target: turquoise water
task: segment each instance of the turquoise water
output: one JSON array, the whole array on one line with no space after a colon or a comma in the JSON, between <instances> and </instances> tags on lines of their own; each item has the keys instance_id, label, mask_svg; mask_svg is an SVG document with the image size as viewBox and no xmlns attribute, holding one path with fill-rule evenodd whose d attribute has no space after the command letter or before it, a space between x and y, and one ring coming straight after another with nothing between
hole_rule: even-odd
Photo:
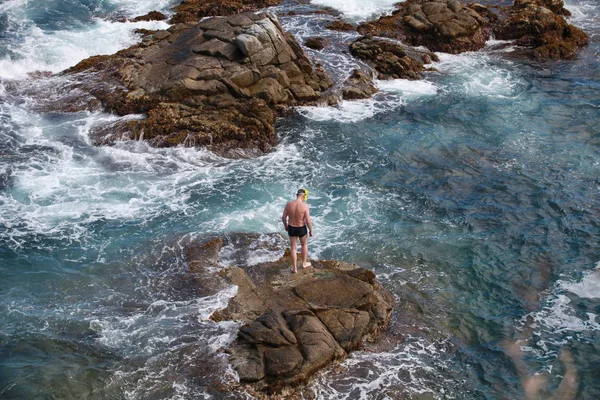
<instances>
[{"instance_id":1,"label":"turquoise water","mask_svg":"<svg viewBox=\"0 0 600 400\"><path fill-rule=\"evenodd\" d=\"M222 350L235 336L236 323L213 323L207 318L232 295L232 287L211 296L196 287L181 256L181 245L204 234L236 232L281 233L280 212L299 186L308 188L316 233L309 246L312 258L348 260L373 269L399 302L390 327L391 344L373 352L356 352L337 370L321 374L307 387L306 398L413 398L426 391L439 399L522 399L521 379L538 374L547 378L540 398L549 398L566 372L560 352L572 353L577 377L576 399L599 399L600 261L598 242L600 235L600 90L598 4L588 1L569 2L573 22L587 31L592 40L575 61L537 63L515 58L491 42L483 52L443 56L423 82L377 82L381 92L373 99L327 108L300 108L296 114L278 122L280 144L273 153L254 159L228 160L199 149L153 149L140 142L122 142L113 147L91 147L87 134L93 126L117 118L103 113L45 114L35 110L43 101L61 98L67 78L54 77L43 81L28 78L27 73L39 70L57 72L90 55L110 53L135 42L134 28L164 28L164 23L117 23L117 17L138 15L154 9L168 10L171 0L151 5L134 0L30 2L15 0L0 3L0 398L115 399L189 399L219 397L213 388L221 380L236 379ZM356 64L341 50L352 34L330 32L335 44L323 52L310 52L340 81ZM390 8L392 1L318 2L338 8L351 20ZM326 16L281 17L284 27L302 39L319 33ZM280 253L249 253L250 260L270 259ZM518 358L508 356L514 342L522 350ZM273 11L289 12L289 4Z\"/></svg>"}]
</instances>

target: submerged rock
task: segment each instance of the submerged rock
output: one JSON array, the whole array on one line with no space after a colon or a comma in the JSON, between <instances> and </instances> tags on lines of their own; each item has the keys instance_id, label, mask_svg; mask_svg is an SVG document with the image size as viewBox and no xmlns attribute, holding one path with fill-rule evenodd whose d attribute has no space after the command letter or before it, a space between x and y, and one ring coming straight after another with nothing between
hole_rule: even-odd
<instances>
[{"instance_id":1,"label":"submerged rock","mask_svg":"<svg viewBox=\"0 0 600 400\"><path fill-rule=\"evenodd\" d=\"M223 153L238 148L258 149L266 153L276 142L274 124L275 116L291 105L314 104L322 100L322 91L333 85L332 79L320 68L315 68L293 36L283 31L276 17L272 14L248 13L225 17L208 18L198 23L178 24L145 37L140 44L112 55L92 57L67 70L67 74L82 73L81 86L101 101L105 109L120 115L135 114L148 114L146 119L131 119L114 126L113 135L104 128L96 130L92 138L95 144L107 144L116 139L143 139L155 146L205 146Z\"/></svg>"},{"instance_id":2,"label":"submerged rock","mask_svg":"<svg viewBox=\"0 0 600 400\"><path fill-rule=\"evenodd\" d=\"M290 267L290 255L287 251L283 256L273 261L263 262L253 265L239 260L231 267L220 267L218 275L238 288L237 294L229 302L226 308L212 315L214 320L235 320L244 322L229 350L231 362L238 374L241 383L250 383L252 388L269 392L306 381L313 373L361 346L364 340L373 340L386 327L389 320L393 302L391 295L377 284L374 273L357 265L334 261L312 261L313 267L293 274ZM218 256L225 248L230 255L231 249L249 247L260 250L256 243L259 235L237 234L192 244L188 250L188 261L192 270L199 274L207 275L219 265ZM263 234L263 242L271 243L285 240L279 235L272 235L266 241Z\"/></svg>"}]
</instances>

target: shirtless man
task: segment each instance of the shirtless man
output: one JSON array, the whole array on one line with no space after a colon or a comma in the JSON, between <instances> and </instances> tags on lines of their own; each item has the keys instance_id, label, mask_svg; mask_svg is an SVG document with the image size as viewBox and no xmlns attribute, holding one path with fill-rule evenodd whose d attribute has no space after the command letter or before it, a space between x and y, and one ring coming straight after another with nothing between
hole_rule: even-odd
<instances>
[{"instance_id":1,"label":"shirtless man","mask_svg":"<svg viewBox=\"0 0 600 400\"><path fill-rule=\"evenodd\" d=\"M310 217L309 206L305 203L308 197L308 191L304 189L299 189L295 200L288 202L283 212L282 219L285 229L288 233L290 240L292 263L292 269L295 274L297 271L297 241L300 237L302 260L302 267L307 268L312 265L307 261L308 255L308 235L313 236L312 231L312 221Z\"/></svg>"}]
</instances>

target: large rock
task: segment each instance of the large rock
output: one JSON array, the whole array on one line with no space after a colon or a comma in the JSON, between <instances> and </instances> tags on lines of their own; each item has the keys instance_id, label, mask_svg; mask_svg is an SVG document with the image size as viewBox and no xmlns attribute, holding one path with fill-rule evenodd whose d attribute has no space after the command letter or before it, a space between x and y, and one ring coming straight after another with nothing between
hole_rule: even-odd
<instances>
[{"instance_id":1,"label":"large rock","mask_svg":"<svg viewBox=\"0 0 600 400\"><path fill-rule=\"evenodd\" d=\"M198 23L179 24L145 37L141 43L111 56L99 56L84 60L65 73L70 74L81 74L81 86L101 101L105 109L120 115L135 114L146 114L147 118L127 121L108 128L103 126L92 133L95 144L107 144L117 139L143 139L156 146L206 146L223 153L235 148L246 148L267 151L277 142L274 127L275 115L289 106L314 103L321 100L322 92L333 85L333 81L321 68L315 68L293 36L283 31L276 17L271 14L246 13L227 17L217 17L205 19Z\"/></svg>"},{"instance_id":2,"label":"large rock","mask_svg":"<svg viewBox=\"0 0 600 400\"><path fill-rule=\"evenodd\" d=\"M355 69L350 76L345 81L342 89L343 97L346 100L363 99L369 98L378 91L374 84L372 76L360 70Z\"/></svg>"},{"instance_id":3,"label":"large rock","mask_svg":"<svg viewBox=\"0 0 600 400\"><path fill-rule=\"evenodd\" d=\"M582 30L566 22L563 15L570 15L564 7L562 0L517 0L506 18L495 27L494 32L497 38L503 40L514 40L516 44L528 47L531 57L538 59L569 59L575 56L579 48L588 44L589 38Z\"/></svg>"},{"instance_id":4,"label":"large rock","mask_svg":"<svg viewBox=\"0 0 600 400\"><path fill-rule=\"evenodd\" d=\"M184 0L178 5L174 7L175 14L170 21L176 23L195 22L204 17L211 16L228 16L246 12L255 11L264 8L278 5L283 0L192 0Z\"/></svg>"},{"instance_id":5,"label":"large rock","mask_svg":"<svg viewBox=\"0 0 600 400\"><path fill-rule=\"evenodd\" d=\"M384 16L375 21L362 24L358 27L358 32L364 35L369 34L397 39L414 46L426 46L429 50L451 53L457 53L477 50L483 48L490 34L488 26L488 15L481 15L471 7L463 5L456 0L436 1L410 0L399 4L398 9L390 16Z\"/></svg>"},{"instance_id":6,"label":"large rock","mask_svg":"<svg viewBox=\"0 0 600 400\"><path fill-rule=\"evenodd\" d=\"M239 254L234 267L225 268L221 266L219 276L238 287L237 294L229 302L226 308L212 315L214 320L235 320L244 322L229 350L232 363L239 376L240 382L250 384L257 390L273 391L305 381L315 372L337 359L345 357L349 352L362 346L365 340L374 340L389 321L393 301L390 294L379 286L372 271L351 264L335 261L312 261L313 267L293 275L290 268L290 256L288 252L275 261L250 265L244 264L244 255ZM232 249L259 248L260 235L244 234L235 234L222 238L203 241L190 245L187 252L188 263L194 268L194 272L202 276L202 281L209 281L208 271L219 269L219 260L214 257L226 248L231 255ZM285 244L285 239L278 235L271 235L262 242Z\"/></svg>"},{"instance_id":7,"label":"large rock","mask_svg":"<svg viewBox=\"0 0 600 400\"><path fill-rule=\"evenodd\" d=\"M437 60L437 56L433 53L412 49L395 42L389 40L367 37L362 37L350 44L350 51L352 55L366 62L377 71L379 79L396 79L400 78L416 80L421 78L421 72L428 70L424 65L425 61Z\"/></svg>"},{"instance_id":8,"label":"large rock","mask_svg":"<svg viewBox=\"0 0 600 400\"><path fill-rule=\"evenodd\" d=\"M373 35L396 39L413 46L426 46L429 50L451 53L479 50L484 47L492 32L497 39L506 40L514 40L516 44L524 46L525 52L538 59L572 58L580 47L587 45L589 38L584 32L565 21L564 17L571 14L565 9L563 0L516 0L512 6L498 8L493 12L485 6L477 3L462 4L455 0L408 0L397 5L397 9L390 15L359 25L358 32L364 35Z\"/></svg>"}]
</instances>

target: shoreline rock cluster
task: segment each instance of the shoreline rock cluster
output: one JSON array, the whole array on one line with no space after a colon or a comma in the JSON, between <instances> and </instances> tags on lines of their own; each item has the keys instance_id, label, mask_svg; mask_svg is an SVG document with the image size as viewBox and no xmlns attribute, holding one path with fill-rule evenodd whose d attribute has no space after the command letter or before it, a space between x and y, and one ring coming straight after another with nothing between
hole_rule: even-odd
<instances>
[{"instance_id":1,"label":"shoreline rock cluster","mask_svg":"<svg viewBox=\"0 0 600 400\"><path fill-rule=\"evenodd\" d=\"M456 54L467 51L481 50L492 34L498 39L514 41L518 45L526 47L528 56L540 60L573 58L580 47L587 45L589 39L583 31L567 22L564 17L570 14L565 8L563 0L515 0L513 6L501 7L487 7L476 3L462 4L456 0L408 0L399 4L392 15L381 17L377 20L364 23L358 26L357 31L364 35L371 35L396 39L414 46L426 46L429 50Z\"/></svg>"},{"instance_id":2,"label":"shoreline rock cluster","mask_svg":"<svg viewBox=\"0 0 600 400\"><path fill-rule=\"evenodd\" d=\"M278 260L251 265L242 262L230 267L219 267L219 254L223 248L254 248L259 235L247 234L234 234L191 244L188 248L186 257L192 271L201 276L203 282L215 280L215 269L221 279L238 287L237 293L229 302L226 308L212 315L212 319L219 321L232 320L244 322L236 339L227 351L242 384L248 384L250 389L270 393L305 382L317 371L346 356L352 351L362 347L365 341L374 341L387 326L394 301L390 293L377 284L375 274L371 271L353 264L336 261L312 261L313 267L292 275L290 268L289 250ZM271 241L277 240L275 233Z\"/></svg>"},{"instance_id":3,"label":"shoreline rock cluster","mask_svg":"<svg viewBox=\"0 0 600 400\"><path fill-rule=\"evenodd\" d=\"M125 121L118 126L95 131L93 141L97 144L107 144L118 139L143 139L158 147L184 146L205 146L222 153L239 148L258 149L266 153L276 142L275 117L292 105L327 103L324 92L333 85L333 81L322 68L313 66L293 36L283 31L276 16L263 13L245 13L226 17L212 17L201 21L175 25L147 36L137 45L108 56L97 56L85 60L68 70L66 74L86 73L82 85L100 101L104 108L119 115L136 114L148 114L146 119Z\"/></svg>"},{"instance_id":4,"label":"shoreline rock cluster","mask_svg":"<svg viewBox=\"0 0 600 400\"><path fill-rule=\"evenodd\" d=\"M582 30L567 23L564 17L569 15L562 0L515 0L514 5L502 7L460 3L456 0L409 0L398 4L392 14L359 25L355 30L363 36L348 44L349 53L366 64L365 68L354 70L339 87L322 67L311 62L294 36L284 31L275 15L253 10L280 4L282 0L223 1L211 0L183 0L170 21L173 25L166 30L140 32L145 35L140 43L113 55L91 57L62 73L75 77L78 83L74 86L78 92L91 94L92 98L70 100L62 109L67 111L100 106L105 110L120 115L142 115L95 127L90 134L93 144L104 145L127 139L143 140L156 147L186 146L205 147L227 157L254 156L269 152L277 143L275 120L297 105L335 105L340 99L353 100L368 98L378 92L372 79L421 79L426 72L435 70L427 65L439 58L432 51L454 53L481 50L491 36L520 45L530 57L540 60L572 58L590 40ZM310 37L304 45L319 51L330 44L326 38ZM339 19L325 25L328 29L351 30L353 26ZM152 12L138 18L142 20L166 18L162 13ZM428 50L420 50L409 46L424 46Z\"/></svg>"}]
</instances>

